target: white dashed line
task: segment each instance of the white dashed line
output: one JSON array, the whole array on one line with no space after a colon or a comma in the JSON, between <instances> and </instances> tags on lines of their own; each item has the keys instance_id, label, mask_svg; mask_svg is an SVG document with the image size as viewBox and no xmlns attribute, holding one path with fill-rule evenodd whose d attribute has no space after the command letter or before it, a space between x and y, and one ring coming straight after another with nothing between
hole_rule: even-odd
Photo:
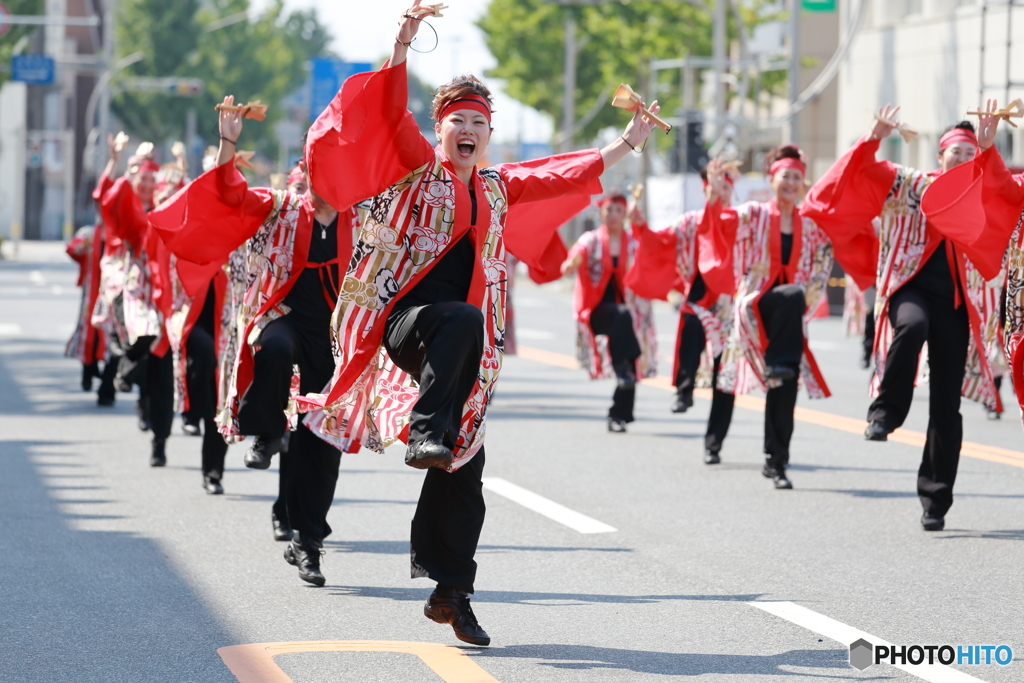
<instances>
[{"instance_id":1,"label":"white dashed line","mask_svg":"<svg viewBox=\"0 0 1024 683\"><path fill-rule=\"evenodd\" d=\"M892 643L796 604L788 601L771 602L749 602L748 604L838 642L847 647L862 637L873 645L891 646ZM970 676L956 669L938 664L930 665L926 663L918 665L900 664L891 665L886 663L876 666L892 666L931 683L980 683L981 679Z\"/></svg>"},{"instance_id":2,"label":"white dashed line","mask_svg":"<svg viewBox=\"0 0 1024 683\"><path fill-rule=\"evenodd\" d=\"M525 507L584 534L616 532L617 529L530 491L500 478L486 477L482 480L485 488Z\"/></svg>"},{"instance_id":3,"label":"white dashed line","mask_svg":"<svg viewBox=\"0 0 1024 683\"><path fill-rule=\"evenodd\" d=\"M14 337L22 335L22 329L19 324L11 323L0 323L0 337L6 336L9 337Z\"/></svg>"}]
</instances>

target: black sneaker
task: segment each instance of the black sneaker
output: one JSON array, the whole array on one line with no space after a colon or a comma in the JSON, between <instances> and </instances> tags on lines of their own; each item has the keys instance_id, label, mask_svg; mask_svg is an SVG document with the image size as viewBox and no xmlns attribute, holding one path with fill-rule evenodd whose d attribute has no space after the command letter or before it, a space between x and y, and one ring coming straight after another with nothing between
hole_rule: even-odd
<instances>
[{"instance_id":1,"label":"black sneaker","mask_svg":"<svg viewBox=\"0 0 1024 683\"><path fill-rule=\"evenodd\" d=\"M677 393L676 397L671 408L671 412L676 413L686 413L689 408L693 406L693 399L692 394L686 393Z\"/></svg>"},{"instance_id":2,"label":"black sneaker","mask_svg":"<svg viewBox=\"0 0 1024 683\"><path fill-rule=\"evenodd\" d=\"M480 626L470 605L469 595L464 592L438 586L430 596L424 607L424 616L438 623L451 625L457 638L461 641L476 645L485 646L490 645L490 637Z\"/></svg>"},{"instance_id":3,"label":"black sneaker","mask_svg":"<svg viewBox=\"0 0 1024 683\"><path fill-rule=\"evenodd\" d=\"M709 450L705 452L704 459L704 464L710 465L719 464L721 460L719 453L715 451Z\"/></svg>"},{"instance_id":4,"label":"black sneaker","mask_svg":"<svg viewBox=\"0 0 1024 683\"><path fill-rule=\"evenodd\" d=\"M211 495L220 495L224 493L224 490L219 478L214 477L210 475L204 475L203 482L203 487L206 492Z\"/></svg>"},{"instance_id":5,"label":"black sneaker","mask_svg":"<svg viewBox=\"0 0 1024 683\"><path fill-rule=\"evenodd\" d=\"M446 470L452 465L454 457L450 449L437 441L428 440L409 444L405 458L405 464L418 469L436 468Z\"/></svg>"},{"instance_id":6,"label":"black sneaker","mask_svg":"<svg viewBox=\"0 0 1024 683\"><path fill-rule=\"evenodd\" d=\"M864 431L865 439L869 441L887 441L887 437L890 432L889 432L881 421L876 420L869 423Z\"/></svg>"},{"instance_id":7,"label":"black sneaker","mask_svg":"<svg viewBox=\"0 0 1024 683\"><path fill-rule=\"evenodd\" d=\"M115 398L110 396L106 396L100 395L97 399L97 405L100 407L113 407L115 404Z\"/></svg>"},{"instance_id":8,"label":"black sneaker","mask_svg":"<svg viewBox=\"0 0 1024 683\"><path fill-rule=\"evenodd\" d=\"M287 522L280 520L272 511L272 524L275 541L291 541L294 535L294 531Z\"/></svg>"},{"instance_id":9,"label":"black sneaker","mask_svg":"<svg viewBox=\"0 0 1024 683\"><path fill-rule=\"evenodd\" d=\"M150 463L151 467L164 467L166 464L166 455L165 450L166 440L154 438L152 442L152 449Z\"/></svg>"},{"instance_id":10,"label":"black sneaker","mask_svg":"<svg viewBox=\"0 0 1024 683\"><path fill-rule=\"evenodd\" d=\"M626 422L620 419L609 417L607 420L607 428L609 432L616 433L626 433L627 429Z\"/></svg>"},{"instance_id":11,"label":"black sneaker","mask_svg":"<svg viewBox=\"0 0 1024 683\"><path fill-rule=\"evenodd\" d=\"M943 516L938 516L933 513L928 512L924 512L921 518L921 525L925 531L943 531L945 522Z\"/></svg>"},{"instance_id":12,"label":"black sneaker","mask_svg":"<svg viewBox=\"0 0 1024 683\"><path fill-rule=\"evenodd\" d=\"M284 551L284 559L290 564L298 568L299 577L303 580L320 588L325 585L326 580L320 569L321 558L324 554L321 541L314 539L304 539L299 532L294 532L293 538Z\"/></svg>"},{"instance_id":13,"label":"black sneaker","mask_svg":"<svg viewBox=\"0 0 1024 683\"><path fill-rule=\"evenodd\" d=\"M273 437L255 436L253 443L247 451L243 461L246 467L254 469L266 469L270 467L272 456L281 451L282 443L282 439Z\"/></svg>"},{"instance_id":14,"label":"black sneaker","mask_svg":"<svg viewBox=\"0 0 1024 683\"><path fill-rule=\"evenodd\" d=\"M183 416L182 427L183 433L189 436L201 436L201 430L199 420L190 416L189 417Z\"/></svg>"}]
</instances>

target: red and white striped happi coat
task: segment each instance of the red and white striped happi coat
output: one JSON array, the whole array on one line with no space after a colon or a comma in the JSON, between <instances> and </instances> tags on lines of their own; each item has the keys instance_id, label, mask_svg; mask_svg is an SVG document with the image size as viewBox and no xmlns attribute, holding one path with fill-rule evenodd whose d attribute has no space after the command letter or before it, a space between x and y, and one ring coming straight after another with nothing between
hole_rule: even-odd
<instances>
[{"instance_id":1,"label":"red and white striped happi coat","mask_svg":"<svg viewBox=\"0 0 1024 683\"><path fill-rule=\"evenodd\" d=\"M875 369L871 384L871 396L877 396L894 330L889 320L889 302L893 294L915 276L924 264L925 250L932 236L920 207L923 194L936 177L914 169L897 165L895 179L880 214L879 238L880 242L875 309L876 327L874 346ZM967 256L957 249L955 255L963 260L966 290L966 301L970 330L968 351L962 396L981 403L994 410L1002 408L993 379L993 369L989 357L993 347L998 345L999 305L1002 280L998 278L991 283L986 282Z\"/></svg>"},{"instance_id":2,"label":"red and white striped happi coat","mask_svg":"<svg viewBox=\"0 0 1024 683\"><path fill-rule=\"evenodd\" d=\"M780 384L779 380L764 381L765 366L760 319L757 303L772 284L770 280L772 267L770 243L772 205L764 202L748 202L735 208L738 221L734 251L734 267L738 285L734 300L733 322L722 358L718 379L718 389L728 393L749 393L756 390L766 390ZM800 286L804 291L806 307L803 318L804 330L804 348L799 375L812 399L828 397L830 393L809 347L807 325L813 318L826 292L827 283L833 264L832 244L825 234L810 218L801 217L800 252L791 254L791 259L798 259L792 284Z\"/></svg>"}]
</instances>

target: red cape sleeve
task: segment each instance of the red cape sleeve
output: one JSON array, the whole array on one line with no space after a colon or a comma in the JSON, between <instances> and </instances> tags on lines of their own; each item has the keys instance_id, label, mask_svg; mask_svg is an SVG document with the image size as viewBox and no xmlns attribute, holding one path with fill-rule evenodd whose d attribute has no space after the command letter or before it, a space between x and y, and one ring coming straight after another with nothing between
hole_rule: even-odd
<instances>
[{"instance_id":1,"label":"red cape sleeve","mask_svg":"<svg viewBox=\"0 0 1024 683\"><path fill-rule=\"evenodd\" d=\"M678 265L676 261L678 237L677 230L674 226L664 230L652 231L646 223L632 225L632 233L637 242L636 255L625 278L625 285L641 298L666 300L670 289L679 286Z\"/></svg>"},{"instance_id":2,"label":"red cape sleeve","mask_svg":"<svg viewBox=\"0 0 1024 683\"><path fill-rule=\"evenodd\" d=\"M179 258L201 265L211 265L218 267L225 262L232 251L253 236L273 208L273 197L270 190L263 188L249 189L244 178L233 163L226 163L204 173L150 214L150 221L168 249Z\"/></svg>"},{"instance_id":3,"label":"red cape sleeve","mask_svg":"<svg viewBox=\"0 0 1024 683\"><path fill-rule=\"evenodd\" d=\"M862 290L875 285L879 244L872 222L881 212L896 176L896 167L888 161L875 160L880 141L862 139L834 164L824 176L812 187L800 209L802 215L810 218L822 229L832 242L835 258Z\"/></svg>"},{"instance_id":4,"label":"red cape sleeve","mask_svg":"<svg viewBox=\"0 0 1024 683\"><path fill-rule=\"evenodd\" d=\"M708 289L719 295L734 295L736 290L736 279L734 271L734 250L738 225L738 215L733 208L723 208L720 202L716 201L714 205L706 207L697 235L698 269Z\"/></svg>"},{"instance_id":5,"label":"red cape sleeve","mask_svg":"<svg viewBox=\"0 0 1024 683\"><path fill-rule=\"evenodd\" d=\"M506 183L509 207L505 218L504 237L506 248L531 269L531 278L540 277L547 282L560 278L559 267L567 256L564 244L557 232L558 228L590 205L590 196L604 191L599 178L605 167L600 152L596 149L553 156L525 162L497 165L495 169Z\"/></svg>"},{"instance_id":6,"label":"red cape sleeve","mask_svg":"<svg viewBox=\"0 0 1024 683\"><path fill-rule=\"evenodd\" d=\"M731 208L724 208L717 199L714 204L706 204L701 223L697 232L698 252L698 269L708 289L718 294L735 295L736 287L735 260L734 255L739 219L737 212Z\"/></svg>"},{"instance_id":7,"label":"red cape sleeve","mask_svg":"<svg viewBox=\"0 0 1024 683\"><path fill-rule=\"evenodd\" d=\"M113 182L107 174L103 172L99 179L97 185L92 194L92 198L97 201L101 200L103 196L112 186Z\"/></svg>"},{"instance_id":8,"label":"red cape sleeve","mask_svg":"<svg viewBox=\"0 0 1024 683\"><path fill-rule=\"evenodd\" d=\"M129 244L134 250L138 251L144 248L143 242L149 226L148 216L141 206L129 181L125 176L116 180L102 196L100 200L101 213L104 223L110 226L113 235Z\"/></svg>"},{"instance_id":9,"label":"red cape sleeve","mask_svg":"<svg viewBox=\"0 0 1024 683\"><path fill-rule=\"evenodd\" d=\"M386 64L380 71L357 74L347 79L338 93L309 129L306 148L306 160L312 190L336 209L348 208L369 197L375 196L433 157L433 148L420 132L411 112L407 111L408 93L407 66L404 62L394 68Z\"/></svg>"},{"instance_id":10,"label":"red cape sleeve","mask_svg":"<svg viewBox=\"0 0 1024 683\"><path fill-rule=\"evenodd\" d=\"M997 151L993 147L976 157L973 162L962 164L942 174L927 187L922 198L921 208L930 226L961 248L985 279L990 281L999 275L1010 237L1017 223L1024 201L1024 191L1019 184L1020 179L1011 175Z\"/></svg>"}]
</instances>

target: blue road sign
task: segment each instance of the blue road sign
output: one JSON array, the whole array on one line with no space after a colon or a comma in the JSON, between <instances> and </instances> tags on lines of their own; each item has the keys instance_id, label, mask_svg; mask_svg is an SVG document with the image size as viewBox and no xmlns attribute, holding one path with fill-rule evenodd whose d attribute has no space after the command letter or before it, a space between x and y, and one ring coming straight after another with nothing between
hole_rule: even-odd
<instances>
[{"instance_id":1,"label":"blue road sign","mask_svg":"<svg viewBox=\"0 0 1024 683\"><path fill-rule=\"evenodd\" d=\"M310 120L314 121L329 104L347 78L355 74L372 70L372 65L368 63L351 63L332 59L314 58L312 62L312 71L310 85Z\"/></svg>"},{"instance_id":2,"label":"blue road sign","mask_svg":"<svg viewBox=\"0 0 1024 683\"><path fill-rule=\"evenodd\" d=\"M40 54L23 54L12 57L11 70L11 79L37 85L48 85L54 83L55 73L55 62L53 58Z\"/></svg>"}]
</instances>

